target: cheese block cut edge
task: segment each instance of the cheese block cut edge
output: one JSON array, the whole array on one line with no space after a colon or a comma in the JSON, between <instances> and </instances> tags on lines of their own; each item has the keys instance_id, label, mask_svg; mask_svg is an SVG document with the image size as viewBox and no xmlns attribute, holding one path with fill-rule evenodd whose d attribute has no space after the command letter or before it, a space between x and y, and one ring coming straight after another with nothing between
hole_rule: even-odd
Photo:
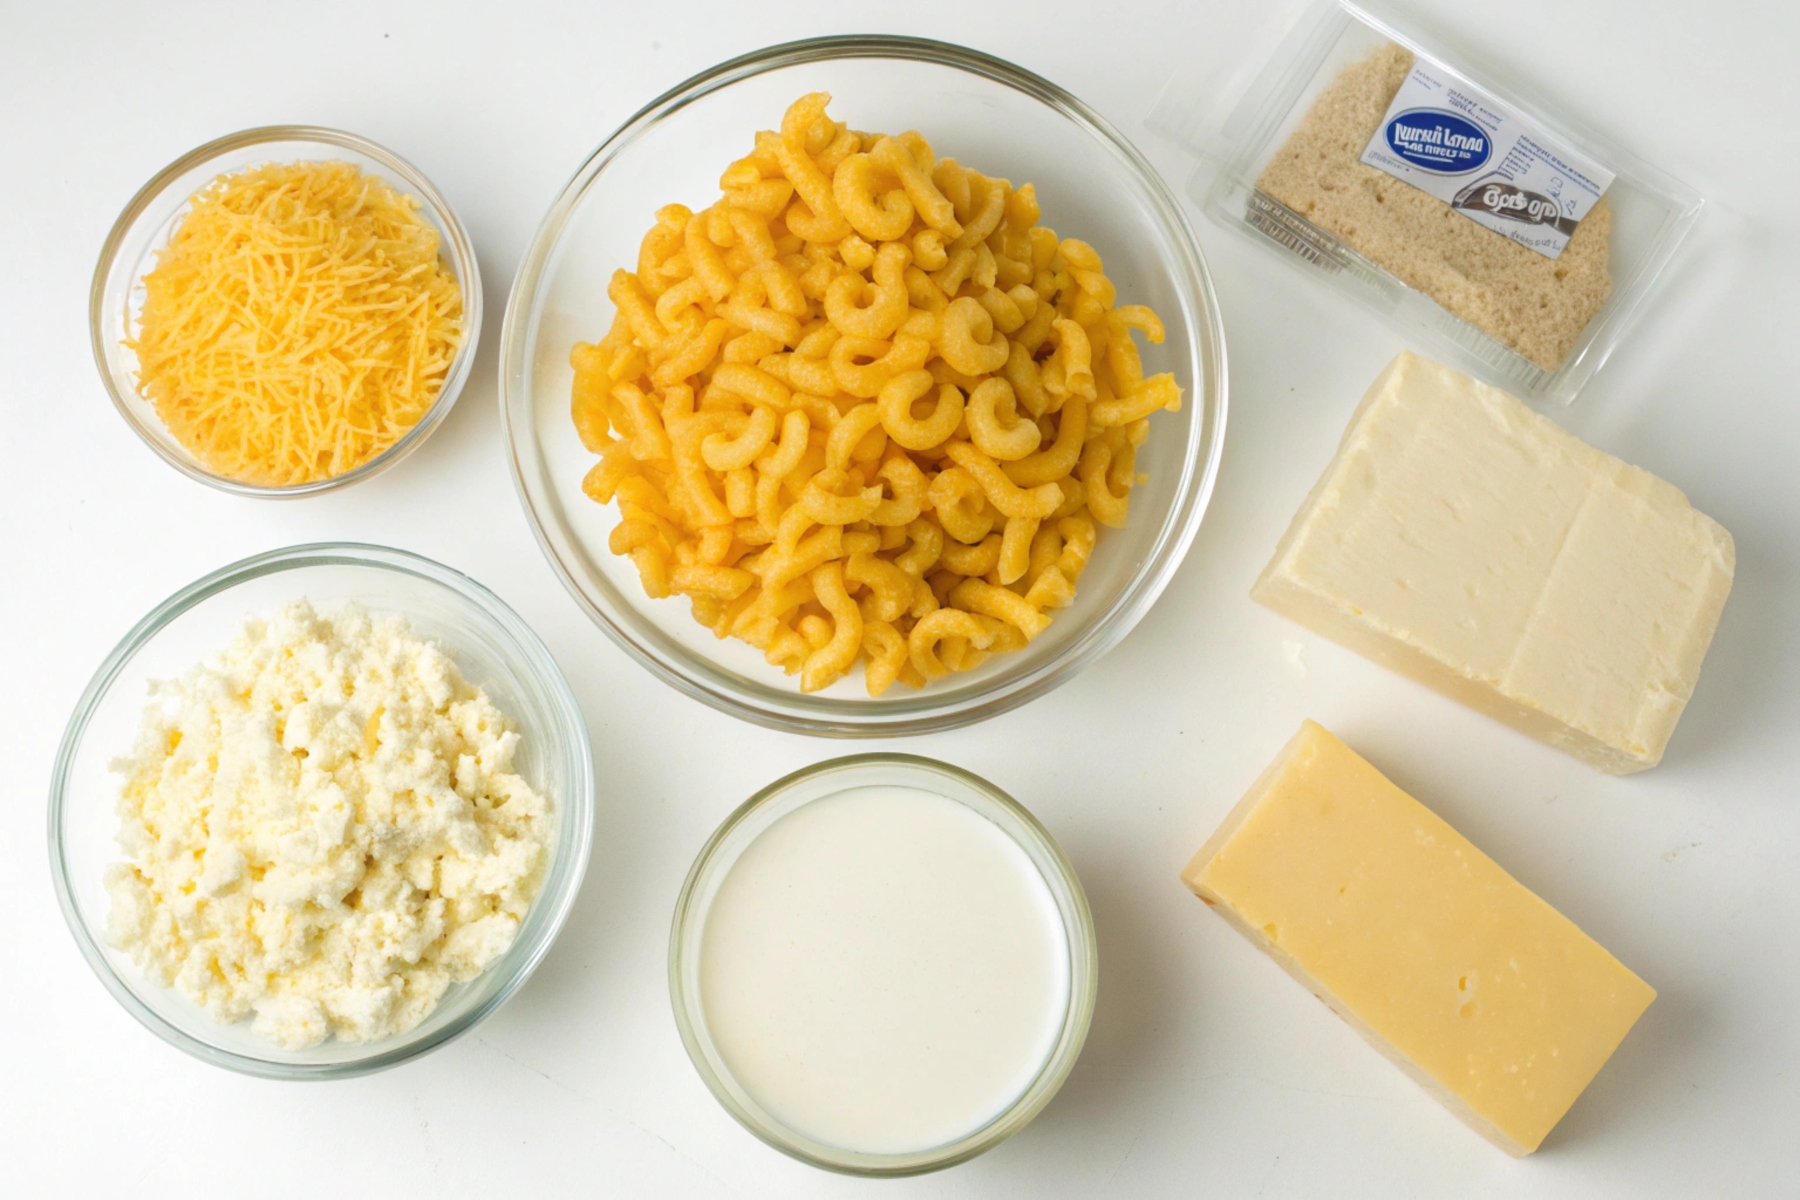
<instances>
[{"instance_id":1,"label":"cheese block cut edge","mask_svg":"<svg viewBox=\"0 0 1800 1200\"><path fill-rule=\"evenodd\" d=\"M1367 659L1539 741L1563 751L1607 774L1626 775L1650 768L1656 761L1631 756L1535 707L1515 701L1486 682L1463 673L1437 657L1371 622L1366 616L1340 608L1282 578L1265 574L1252 590L1251 597L1266 608Z\"/></svg>"},{"instance_id":2,"label":"cheese block cut edge","mask_svg":"<svg viewBox=\"0 0 1800 1200\"><path fill-rule=\"evenodd\" d=\"M1217 898L1209 895L1203 884L1190 882L1188 886L1234 929L1260 949L1289 975L1353 1029L1369 1045L1416 1083L1453 1115L1489 1142L1513 1157L1524 1157L1534 1153L1536 1146L1525 1146L1508 1137L1454 1093L1443 1087L1431 1076L1398 1051L1326 990L1294 959Z\"/></svg>"}]
</instances>

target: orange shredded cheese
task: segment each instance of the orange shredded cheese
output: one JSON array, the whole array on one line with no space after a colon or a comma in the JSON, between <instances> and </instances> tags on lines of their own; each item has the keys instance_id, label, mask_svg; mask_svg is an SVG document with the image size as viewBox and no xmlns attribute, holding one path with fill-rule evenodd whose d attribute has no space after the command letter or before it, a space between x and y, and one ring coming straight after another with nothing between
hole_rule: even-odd
<instances>
[{"instance_id":1,"label":"orange shredded cheese","mask_svg":"<svg viewBox=\"0 0 1800 1200\"><path fill-rule=\"evenodd\" d=\"M438 233L419 213L419 202L348 162L309 162L263 166L218 178L196 195L142 282L145 292L136 338L126 343L139 357L139 389L174 436L207 468L238 481L265 486L290 486L340 475L381 454L421 419L435 400L462 339L462 297L455 277L440 260Z\"/></svg>"}]
</instances>

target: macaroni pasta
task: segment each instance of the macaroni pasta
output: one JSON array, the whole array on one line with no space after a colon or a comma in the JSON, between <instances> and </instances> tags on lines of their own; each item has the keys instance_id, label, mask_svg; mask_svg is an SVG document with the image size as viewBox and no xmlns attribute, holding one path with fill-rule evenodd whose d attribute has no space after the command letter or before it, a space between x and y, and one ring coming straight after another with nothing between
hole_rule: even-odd
<instances>
[{"instance_id":1,"label":"macaroni pasta","mask_svg":"<svg viewBox=\"0 0 1800 1200\"><path fill-rule=\"evenodd\" d=\"M1145 376L1132 330L1160 343L1164 326L1146 306L1122 306L1094 248L1041 226L1035 191L936 157L921 134L863 134L829 118L823 93L804 96L721 177L721 198L701 212L668 204L642 242L635 271L617 270L608 288L617 313L604 339L574 347L573 422L585 446L600 457L582 483L585 494L620 511L609 549L633 560L649 597L685 596L702 625L753 644L811 693L841 679L860 660L871 697L898 683L913 687L1027 645L1071 602L1101 525L1123 525L1150 414L1181 407L1173 375Z\"/></svg>"}]
</instances>

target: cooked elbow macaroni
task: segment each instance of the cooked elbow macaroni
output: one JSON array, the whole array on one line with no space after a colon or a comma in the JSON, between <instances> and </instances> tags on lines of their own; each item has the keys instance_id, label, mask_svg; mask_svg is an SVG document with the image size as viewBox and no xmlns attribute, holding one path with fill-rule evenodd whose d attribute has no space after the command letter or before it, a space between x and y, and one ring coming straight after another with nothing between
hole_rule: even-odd
<instances>
[{"instance_id":1,"label":"cooked elbow macaroni","mask_svg":"<svg viewBox=\"0 0 1800 1200\"><path fill-rule=\"evenodd\" d=\"M878 697L896 681L912 687L1028 644L1073 597L1101 525L1123 525L1150 414L1181 407L1173 375L1144 376L1132 329L1159 344L1163 323L1146 306L1120 306L1095 249L1039 225L1036 192L935 157L921 134L859 134L826 115L827 94L803 96L721 179L722 197L700 213L671 203L642 241L636 271L616 271L608 288L617 315L603 340L574 347L573 421L585 446L601 457L582 482L587 496L620 507L609 549L634 561L649 597L687 596L701 624L754 645L809 693L830 686L862 660L868 694Z\"/></svg>"}]
</instances>

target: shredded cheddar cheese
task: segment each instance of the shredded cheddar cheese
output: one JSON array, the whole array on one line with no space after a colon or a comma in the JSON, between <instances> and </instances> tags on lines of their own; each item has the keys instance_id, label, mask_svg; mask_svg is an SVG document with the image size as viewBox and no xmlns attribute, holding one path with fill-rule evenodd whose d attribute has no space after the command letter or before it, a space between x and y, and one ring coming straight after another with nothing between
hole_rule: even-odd
<instances>
[{"instance_id":1,"label":"shredded cheddar cheese","mask_svg":"<svg viewBox=\"0 0 1800 1200\"><path fill-rule=\"evenodd\" d=\"M420 420L435 400L462 338L462 297L455 277L439 259L438 232L418 214L419 202L347 162L266 164L217 179L196 195L146 276L137 337L125 344L139 355L139 389L174 436L208 468L237 481L266 486L290 486L340 475L383 453Z\"/></svg>"}]
</instances>

